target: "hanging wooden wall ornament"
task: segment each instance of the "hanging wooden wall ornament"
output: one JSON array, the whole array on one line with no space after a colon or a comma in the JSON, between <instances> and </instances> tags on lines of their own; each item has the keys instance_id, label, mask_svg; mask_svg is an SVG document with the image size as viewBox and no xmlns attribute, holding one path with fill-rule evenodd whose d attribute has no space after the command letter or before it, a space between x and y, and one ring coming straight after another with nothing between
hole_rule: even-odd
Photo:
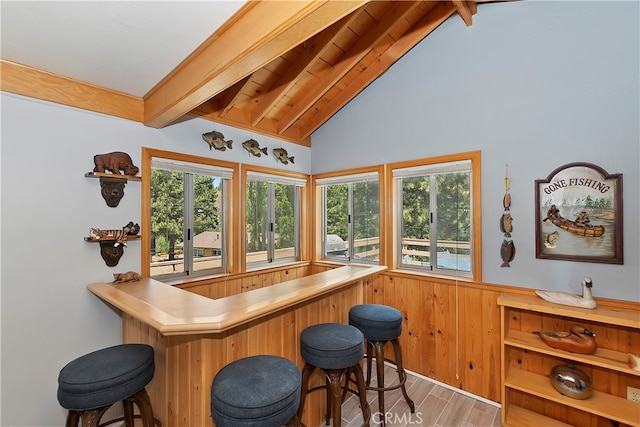
<instances>
[{"instance_id":1,"label":"hanging wooden wall ornament","mask_svg":"<svg viewBox=\"0 0 640 427\"><path fill-rule=\"evenodd\" d=\"M510 262L514 259L516 250L513 242L511 239L511 233L513 230L513 219L510 212L511 203L510 186L510 181L508 175L508 165L506 165L505 170L504 187L505 185L505 193L503 197L503 213L500 219L500 229L505 237L501 245L501 257L503 262L500 267L510 267Z\"/></svg>"}]
</instances>

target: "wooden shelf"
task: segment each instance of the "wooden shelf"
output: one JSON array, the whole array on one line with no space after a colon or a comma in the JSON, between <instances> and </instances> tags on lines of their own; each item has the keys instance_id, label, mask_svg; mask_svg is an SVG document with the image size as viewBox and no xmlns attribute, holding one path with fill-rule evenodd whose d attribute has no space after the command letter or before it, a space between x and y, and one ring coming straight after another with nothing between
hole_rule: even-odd
<instances>
[{"instance_id":1,"label":"wooden shelf","mask_svg":"<svg viewBox=\"0 0 640 427\"><path fill-rule=\"evenodd\" d=\"M579 424L600 425L599 417L633 426L640 427L640 404L623 398L625 386L635 386L639 383L640 372L630 368L628 364L628 352L639 352L640 314L639 310L605 307L587 309L550 303L534 296L503 294L497 300L501 309L502 363L502 382L501 401L503 406L502 425L527 427L550 425L567 426L563 421L553 419L545 415L520 406L521 400L514 397L521 393L548 401L551 406L563 405L581 411ZM558 358L579 363L584 366L604 369L610 378L611 389L595 384L592 396L587 399L581 400L562 395L551 384L549 377L538 373L545 371L543 366L549 365L551 358ZM528 331L539 330L541 322L547 324L556 323L565 325L575 321L596 324L603 335L599 348L592 354L588 355L568 352L550 347L541 340L539 336ZM548 415L557 413L545 409L544 413Z\"/></svg>"},{"instance_id":2,"label":"wooden shelf","mask_svg":"<svg viewBox=\"0 0 640 427\"><path fill-rule=\"evenodd\" d=\"M605 418L618 421L633 426L640 426L640 404L615 396L606 393L595 391L590 398L583 400L575 399L562 395L551 386L549 378L545 376L536 374L519 369L512 368L508 370L505 380L505 386L517 390L571 407L601 416Z\"/></svg>"},{"instance_id":3,"label":"wooden shelf","mask_svg":"<svg viewBox=\"0 0 640 427\"><path fill-rule=\"evenodd\" d=\"M93 243L99 242L110 241L114 241L117 239L113 238L105 238L97 239L89 237L85 237L84 240L88 242L95 242ZM129 235L131 236L127 236L127 241L134 240L138 240L142 237L139 235Z\"/></svg>"},{"instance_id":4,"label":"wooden shelf","mask_svg":"<svg viewBox=\"0 0 640 427\"><path fill-rule=\"evenodd\" d=\"M506 408L502 408L506 413L506 419L505 426L514 427L572 427L571 425L559 421L514 405L510 405Z\"/></svg>"},{"instance_id":5,"label":"wooden shelf","mask_svg":"<svg viewBox=\"0 0 640 427\"><path fill-rule=\"evenodd\" d=\"M640 376L640 372L629 368L628 363L628 354L602 348L598 348L595 353L588 355L568 352L552 348L547 345L535 334L514 330L509 330L504 339L504 344L514 347L525 349L552 356L556 356L582 363L600 367L637 376Z\"/></svg>"},{"instance_id":6,"label":"wooden shelf","mask_svg":"<svg viewBox=\"0 0 640 427\"><path fill-rule=\"evenodd\" d=\"M93 178L120 179L124 180L141 181L141 177L133 175L125 175L109 173L92 172L88 172L83 176Z\"/></svg>"},{"instance_id":7,"label":"wooden shelf","mask_svg":"<svg viewBox=\"0 0 640 427\"><path fill-rule=\"evenodd\" d=\"M536 297L507 294L504 294L498 297L498 305L526 310L553 315L591 321L604 323L612 325L630 327L640 329L640 312L631 310L598 307L594 309L587 309L551 303Z\"/></svg>"}]
</instances>

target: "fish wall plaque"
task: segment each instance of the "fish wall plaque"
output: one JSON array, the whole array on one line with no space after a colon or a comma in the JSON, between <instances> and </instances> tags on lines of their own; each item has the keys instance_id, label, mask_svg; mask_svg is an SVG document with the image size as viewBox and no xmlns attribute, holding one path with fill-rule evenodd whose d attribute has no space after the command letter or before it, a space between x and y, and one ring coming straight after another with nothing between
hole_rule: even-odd
<instances>
[{"instance_id":1,"label":"fish wall plaque","mask_svg":"<svg viewBox=\"0 0 640 427\"><path fill-rule=\"evenodd\" d=\"M510 210L511 205L510 184L510 180L508 176L508 164L505 169L505 177L504 179L505 193L503 197L503 212L499 222L499 227L505 238L502 243L500 251L502 262L501 267L510 267L510 262L515 258L515 247L514 243L511 239L511 233L513 230L513 219Z\"/></svg>"},{"instance_id":2,"label":"fish wall plaque","mask_svg":"<svg viewBox=\"0 0 640 427\"><path fill-rule=\"evenodd\" d=\"M251 139L247 140L242 143L242 147L246 150L252 155L257 157L261 157L262 154L267 155L268 151L267 147L261 148L260 147L259 142L254 139Z\"/></svg>"},{"instance_id":3,"label":"fish wall plaque","mask_svg":"<svg viewBox=\"0 0 640 427\"><path fill-rule=\"evenodd\" d=\"M283 148L274 148L276 149L272 149L272 151L277 160L286 165L290 162L293 164L294 162L294 156L288 156L288 152Z\"/></svg>"},{"instance_id":4,"label":"fish wall plaque","mask_svg":"<svg viewBox=\"0 0 640 427\"><path fill-rule=\"evenodd\" d=\"M220 151L225 151L227 148L232 149L233 140L225 140L224 135L220 132L214 130L214 131L204 133L202 136L203 140L209 145L210 150L213 148Z\"/></svg>"}]
</instances>

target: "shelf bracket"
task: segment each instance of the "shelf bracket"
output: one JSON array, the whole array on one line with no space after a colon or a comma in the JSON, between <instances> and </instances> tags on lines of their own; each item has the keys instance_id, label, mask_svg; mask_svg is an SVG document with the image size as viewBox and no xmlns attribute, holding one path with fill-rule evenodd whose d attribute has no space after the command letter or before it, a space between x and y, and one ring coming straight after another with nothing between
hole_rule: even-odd
<instances>
[{"instance_id":1,"label":"shelf bracket","mask_svg":"<svg viewBox=\"0 0 640 427\"><path fill-rule=\"evenodd\" d=\"M112 267L117 265L124 252L124 245L114 246L115 242L114 240L99 241L100 247L100 251L101 255L107 266Z\"/></svg>"},{"instance_id":2,"label":"shelf bracket","mask_svg":"<svg viewBox=\"0 0 640 427\"><path fill-rule=\"evenodd\" d=\"M113 179L102 177L100 177L101 194L104 199L106 203L109 207L117 207L120 201L124 195L124 188L127 181L122 179Z\"/></svg>"}]
</instances>

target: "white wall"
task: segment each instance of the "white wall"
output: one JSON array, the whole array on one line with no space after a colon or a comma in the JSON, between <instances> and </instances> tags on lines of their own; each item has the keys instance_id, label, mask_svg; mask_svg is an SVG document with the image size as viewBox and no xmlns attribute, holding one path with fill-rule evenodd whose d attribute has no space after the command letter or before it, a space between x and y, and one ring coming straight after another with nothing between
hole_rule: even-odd
<instances>
[{"instance_id":1,"label":"white wall","mask_svg":"<svg viewBox=\"0 0 640 427\"><path fill-rule=\"evenodd\" d=\"M130 241L118 265L112 268L106 266L100 255L99 245L83 241L91 227L120 228L129 221L140 223L140 182L126 183L124 197L117 208L109 208L101 197L99 180L83 176L93 169L93 154L115 151L128 151L136 165L141 166L141 147L145 146L273 168L308 173L310 169L310 149L297 145L196 119L158 130L133 122L2 93L1 173L2 223L1 295L2 379L2 426L62 426L66 415L56 398L58 372L66 363L85 353L121 342L121 322L117 314L85 288L89 283L113 280L113 272L140 271L141 251L140 241ZM267 157L252 157L239 144L251 137L270 148L284 147L295 159L294 165L281 166L270 152ZM215 129L234 141L232 151L210 151L200 134Z\"/></svg>"},{"instance_id":2,"label":"white wall","mask_svg":"<svg viewBox=\"0 0 640 427\"><path fill-rule=\"evenodd\" d=\"M481 4L469 29L457 15L451 18L405 56L386 74L372 84L313 135L312 173L316 173L480 149L482 156L483 280L491 283L560 290L581 293L581 278L586 275L593 275L595 296L640 301L640 229L639 225L640 115L640 31L638 2L545 1ZM615 265L535 259L535 179L544 179L557 167L577 161L593 163L612 173L623 173L624 221L624 265ZM503 237L499 229L506 163L510 174L516 255L511 268L501 268L500 247Z\"/></svg>"}]
</instances>

